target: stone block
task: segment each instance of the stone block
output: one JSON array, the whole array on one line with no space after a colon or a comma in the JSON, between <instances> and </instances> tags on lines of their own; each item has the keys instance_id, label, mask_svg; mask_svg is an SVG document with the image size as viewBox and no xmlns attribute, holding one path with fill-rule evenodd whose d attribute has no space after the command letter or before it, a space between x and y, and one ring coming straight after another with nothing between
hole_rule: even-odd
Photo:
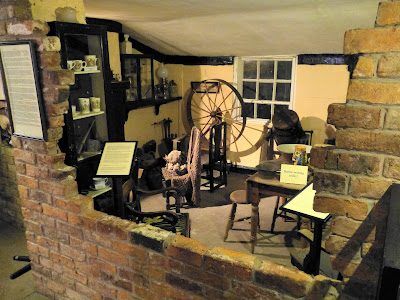
<instances>
[{"instance_id":1,"label":"stone block","mask_svg":"<svg viewBox=\"0 0 400 300\"><path fill-rule=\"evenodd\" d=\"M69 86L53 86L51 87L45 87L43 90L43 97L45 102L50 104L54 104L66 102L68 100L69 96Z\"/></svg>"},{"instance_id":2,"label":"stone block","mask_svg":"<svg viewBox=\"0 0 400 300\"><path fill-rule=\"evenodd\" d=\"M400 76L400 55L395 53L390 53L392 54L388 54L384 55L379 59L377 67L377 73L378 77L396 77Z\"/></svg>"},{"instance_id":3,"label":"stone block","mask_svg":"<svg viewBox=\"0 0 400 300\"><path fill-rule=\"evenodd\" d=\"M379 176L380 172L381 157L374 155L367 155L356 153L347 152L343 152L338 155L338 170L343 171L354 174L361 174L371 176Z\"/></svg>"},{"instance_id":4,"label":"stone block","mask_svg":"<svg viewBox=\"0 0 400 300\"><path fill-rule=\"evenodd\" d=\"M254 256L230 250L225 249L221 247L215 247L205 253L204 258L204 269L208 271L242 280L250 280L252 277L252 271L254 264L255 260Z\"/></svg>"},{"instance_id":5,"label":"stone block","mask_svg":"<svg viewBox=\"0 0 400 300\"><path fill-rule=\"evenodd\" d=\"M328 124L331 124L338 128L343 127L372 129L376 129L380 128L381 113L381 109L378 107L363 105L334 104L330 104L328 108L328 118L327 120Z\"/></svg>"},{"instance_id":6,"label":"stone block","mask_svg":"<svg viewBox=\"0 0 400 300\"><path fill-rule=\"evenodd\" d=\"M394 108L389 108L387 111L385 119L384 126L385 129L394 130L400 130L400 109Z\"/></svg>"},{"instance_id":7,"label":"stone block","mask_svg":"<svg viewBox=\"0 0 400 300\"><path fill-rule=\"evenodd\" d=\"M325 163L327 156L328 150L334 149L334 146L317 145L314 147L312 147L310 155L310 164L313 166L317 168L324 169L325 167Z\"/></svg>"},{"instance_id":8,"label":"stone block","mask_svg":"<svg viewBox=\"0 0 400 300\"><path fill-rule=\"evenodd\" d=\"M372 283L378 282L379 276L379 263L373 264L367 263L364 259L361 263L359 262L355 262L348 259L343 259L335 257L331 257L332 268L341 272L343 276L348 277L357 278L364 281L368 281Z\"/></svg>"},{"instance_id":9,"label":"stone block","mask_svg":"<svg viewBox=\"0 0 400 300\"><path fill-rule=\"evenodd\" d=\"M192 265L200 267L202 264L203 259L203 255L205 254L208 249L208 247L195 240L181 236L182 235L177 235L176 238L169 246L165 251L165 254L169 256L183 261Z\"/></svg>"},{"instance_id":10,"label":"stone block","mask_svg":"<svg viewBox=\"0 0 400 300\"><path fill-rule=\"evenodd\" d=\"M349 189L349 194L356 198L363 197L375 199L381 199L388 191L393 182L390 180L366 177L357 177L353 176L351 179Z\"/></svg>"},{"instance_id":11,"label":"stone block","mask_svg":"<svg viewBox=\"0 0 400 300\"><path fill-rule=\"evenodd\" d=\"M379 6L376 21L376 25L379 26L390 26L400 24L400 3L397 1L385 1L379 3Z\"/></svg>"},{"instance_id":12,"label":"stone block","mask_svg":"<svg viewBox=\"0 0 400 300\"><path fill-rule=\"evenodd\" d=\"M363 220L367 217L369 210L368 204L364 201L346 196L335 196L320 194L316 194L314 201L314 210L320 212L329 213L334 215L347 216L357 220Z\"/></svg>"},{"instance_id":13,"label":"stone block","mask_svg":"<svg viewBox=\"0 0 400 300\"><path fill-rule=\"evenodd\" d=\"M376 237L376 228L375 224L366 221L360 222L362 221L357 221L349 218L340 216L341 217L335 217L332 223L332 233L355 240L362 242L374 241Z\"/></svg>"},{"instance_id":14,"label":"stone block","mask_svg":"<svg viewBox=\"0 0 400 300\"><path fill-rule=\"evenodd\" d=\"M146 225L141 227L140 225L136 228L132 229L131 234L131 239L134 243L156 251L161 252L174 240L175 236L176 235L171 232L151 226Z\"/></svg>"},{"instance_id":15,"label":"stone block","mask_svg":"<svg viewBox=\"0 0 400 300\"><path fill-rule=\"evenodd\" d=\"M372 53L378 53L396 51L400 51L400 28L395 27L393 28L387 27L389 28L358 29L355 29L346 31L344 38L344 54Z\"/></svg>"},{"instance_id":16,"label":"stone block","mask_svg":"<svg viewBox=\"0 0 400 300\"><path fill-rule=\"evenodd\" d=\"M60 68L61 60L61 56L59 52L51 51L42 51L44 52L39 52L39 64L40 68L44 69Z\"/></svg>"},{"instance_id":17,"label":"stone block","mask_svg":"<svg viewBox=\"0 0 400 300\"><path fill-rule=\"evenodd\" d=\"M46 103L46 110L48 115L50 116L54 116L63 115L67 113L69 108L69 102L67 101L63 101L65 102L57 103Z\"/></svg>"},{"instance_id":18,"label":"stone block","mask_svg":"<svg viewBox=\"0 0 400 300\"><path fill-rule=\"evenodd\" d=\"M8 35L15 36L20 36L18 35L27 36L35 34L33 33L38 33L46 35L49 31L49 27L46 22L37 20L28 20L24 21L8 23L7 22L6 28L7 26L7 31Z\"/></svg>"},{"instance_id":19,"label":"stone block","mask_svg":"<svg viewBox=\"0 0 400 300\"><path fill-rule=\"evenodd\" d=\"M75 76L73 72L74 71L61 69L59 70L52 70L44 69L41 74L42 76L42 80L44 87L51 87L55 85L73 85L75 82Z\"/></svg>"},{"instance_id":20,"label":"stone block","mask_svg":"<svg viewBox=\"0 0 400 300\"><path fill-rule=\"evenodd\" d=\"M374 59L371 57L364 56L360 56L357 63L352 75L352 78L366 78L373 77L374 73Z\"/></svg>"},{"instance_id":21,"label":"stone block","mask_svg":"<svg viewBox=\"0 0 400 300\"><path fill-rule=\"evenodd\" d=\"M346 194L347 190L347 183L349 179L349 176L345 174L325 171L315 171L313 179L314 189L318 192L330 192L340 194Z\"/></svg>"},{"instance_id":22,"label":"stone block","mask_svg":"<svg viewBox=\"0 0 400 300\"><path fill-rule=\"evenodd\" d=\"M347 100L353 100L365 102L375 104L389 104L391 105L400 104L400 83L396 82L372 81L368 81L355 79L351 79L349 84L347 94Z\"/></svg>"},{"instance_id":23,"label":"stone block","mask_svg":"<svg viewBox=\"0 0 400 300\"><path fill-rule=\"evenodd\" d=\"M355 260L359 260L361 257L361 242L359 241L336 235L330 235L328 239L325 244L325 248L330 254L335 255L343 259Z\"/></svg>"},{"instance_id":24,"label":"stone block","mask_svg":"<svg viewBox=\"0 0 400 300\"><path fill-rule=\"evenodd\" d=\"M312 280L311 276L301 271L289 268L285 266L276 264L267 260L261 262L260 267L256 267L255 272L255 281L262 286L267 288L285 292L292 296L298 298L303 297L306 295Z\"/></svg>"}]
</instances>

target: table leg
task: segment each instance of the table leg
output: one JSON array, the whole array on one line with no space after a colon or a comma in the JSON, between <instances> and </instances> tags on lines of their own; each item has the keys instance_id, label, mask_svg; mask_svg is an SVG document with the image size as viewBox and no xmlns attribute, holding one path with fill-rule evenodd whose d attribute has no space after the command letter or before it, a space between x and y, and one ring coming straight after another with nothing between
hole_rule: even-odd
<instances>
[{"instance_id":1,"label":"table leg","mask_svg":"<svg viewBox=\"0 0 400 300\"><path fill-rule=\"evenodd\" d=\"M319 274L321 252L322 234L323 222L315 221L314 228L314 237L313 241L310 246L310 251L308 255L309 263L307 267L306 273L317 275Z\"/></svg>"},{"instance_id":2,"label":"table leg","mask_svg":"<svg viewBox=\"0 0 400 300\"><path fill-rule=\"evenodd\" d=\"M254 250L257 238L257 234L259 223L259 205L260 199L259 192L258 188L254 187L253 187L248 182L247 188L249 189L248 192L250 196L251 206L252 204L251 225L251 236L250 240L251 244L251 253L254 253Z\"/></svg>"}]
</instances>

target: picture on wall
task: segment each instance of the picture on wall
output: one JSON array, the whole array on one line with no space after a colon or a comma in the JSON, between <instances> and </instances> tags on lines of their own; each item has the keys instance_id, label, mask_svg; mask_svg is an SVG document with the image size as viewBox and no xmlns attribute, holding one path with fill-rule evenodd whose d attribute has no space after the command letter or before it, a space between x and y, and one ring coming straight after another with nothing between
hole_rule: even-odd
<instances>
[{"instance_id":1,"label":"picture on wall","mask_svg":"<svg viewBox=\"0 0 400 300\"><path fill-rule=\"evenodd\" d=\"M39 74L35 54L34 45L32 41L15 41L11 42L0 42L0 67L3 92L8 104L9 113L13 135L27 137L42 140L47 140L47 133L42 102L42 96L39 81Z\"/></svg>"},{"instance_id":2,"label":"picture on wall","mask_svg":"<svg viewBox=\"0 0 400 300\"><path fill-rule=\"evenodd\" d=\"M199 82L192 81L191 84L191 88L197 93L218 93L219 91L219 83L217 82L210 82L212 81L203 82L205 81Z\"/></svg>"}]
</instances>

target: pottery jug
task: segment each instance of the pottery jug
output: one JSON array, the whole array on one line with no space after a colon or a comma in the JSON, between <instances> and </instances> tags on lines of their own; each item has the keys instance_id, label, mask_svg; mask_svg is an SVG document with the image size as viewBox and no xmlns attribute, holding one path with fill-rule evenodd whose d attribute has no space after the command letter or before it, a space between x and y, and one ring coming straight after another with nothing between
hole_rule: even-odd
<instances>
[{"instance_id":1,"label":"pottery jug","mask_svg":"<svg viewBox=\"0 0 400 300\"><path fill-rule=\"evenodd\" d=\"M58 7L55 11L56 15L56 19L57 21L73 23L78 23L78 22L76 18L76 11L74 8L70 7Z\"/></svg>"}]
</instances>

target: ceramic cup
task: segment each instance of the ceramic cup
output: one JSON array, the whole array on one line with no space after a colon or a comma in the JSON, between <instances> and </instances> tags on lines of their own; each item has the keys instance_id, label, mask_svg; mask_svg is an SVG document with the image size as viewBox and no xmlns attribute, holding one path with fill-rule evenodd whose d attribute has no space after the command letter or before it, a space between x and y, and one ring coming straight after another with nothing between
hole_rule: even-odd
<instances>
[{"instance_id":1,"label":"ceramic cup","mask_svg":"<svg viewBox=\"0 0 400 300\"><path fill-rule=\"evenodd\" d=\"M86 63L87 68L88 67L98 67L98 63L99 61L97 57L95 56L97 55L87 55L83 57L85 58L84 59Z\"/></svg>"},{"instance_id":2,"label":"ceramic cup","mask_svg":"<svg viewBox=\"0 0 400 300\"><path fill-rule=\"evenodd\" d=\"M95 112L100 112L100 97L90 97L90 102L92 111Z\"/></svg>"},{"instance_id":3,"label":"ceramic cup","mask_svg":"<svg viewBox=\"0 0 400 300\"><path fill-rule=\"evenodd\" d=\"M95 190L97 190L101 189L106 188L108 180L108 178L94 177L93 179L93 183Z\"/></svg>"},{"instance_id":4,"label":"ceramic cup","mask_svg":"<svg viewBox=\"0 0 400 300\"><path fill-rule=\"evenodd\" d=\"M89 98L78 98L79 102L79 104L80 110L82 114L86 114L90 113L90 102Z\"/></svg>"},{"instance_id":5,"label":"ceramic cup","mask_svg":"<svg viewBox=\"0 0 400 300\"><path fill-rule=\"evenodd\" d=\"M75 115L77 113L76 109L76 105L71 105L71 110L73 115Z\"/></svg>"},{"instance_id":6,"label":"ceramic cup","mask_svg":"<svg viewBox=\"0 0 400 300\"><path fill-rule=\"evenodd\" d=\"M82 71L82 69L86 67L87 64L86 61L78 60L74 60L75 66L74 64L73 70L76 72Z\"/></svg>"},{"instance_id":7,"label":"ceramic cup","mask_svg":"<svg viewBox=\"0 0 400 300\"><path fill-rule=\"evenodd\" d=\"M68 62L67 60L67 67L69 70L73 70L75 66L75 61L73 61L69 60Z\"/></svg>"}]
</instances>

